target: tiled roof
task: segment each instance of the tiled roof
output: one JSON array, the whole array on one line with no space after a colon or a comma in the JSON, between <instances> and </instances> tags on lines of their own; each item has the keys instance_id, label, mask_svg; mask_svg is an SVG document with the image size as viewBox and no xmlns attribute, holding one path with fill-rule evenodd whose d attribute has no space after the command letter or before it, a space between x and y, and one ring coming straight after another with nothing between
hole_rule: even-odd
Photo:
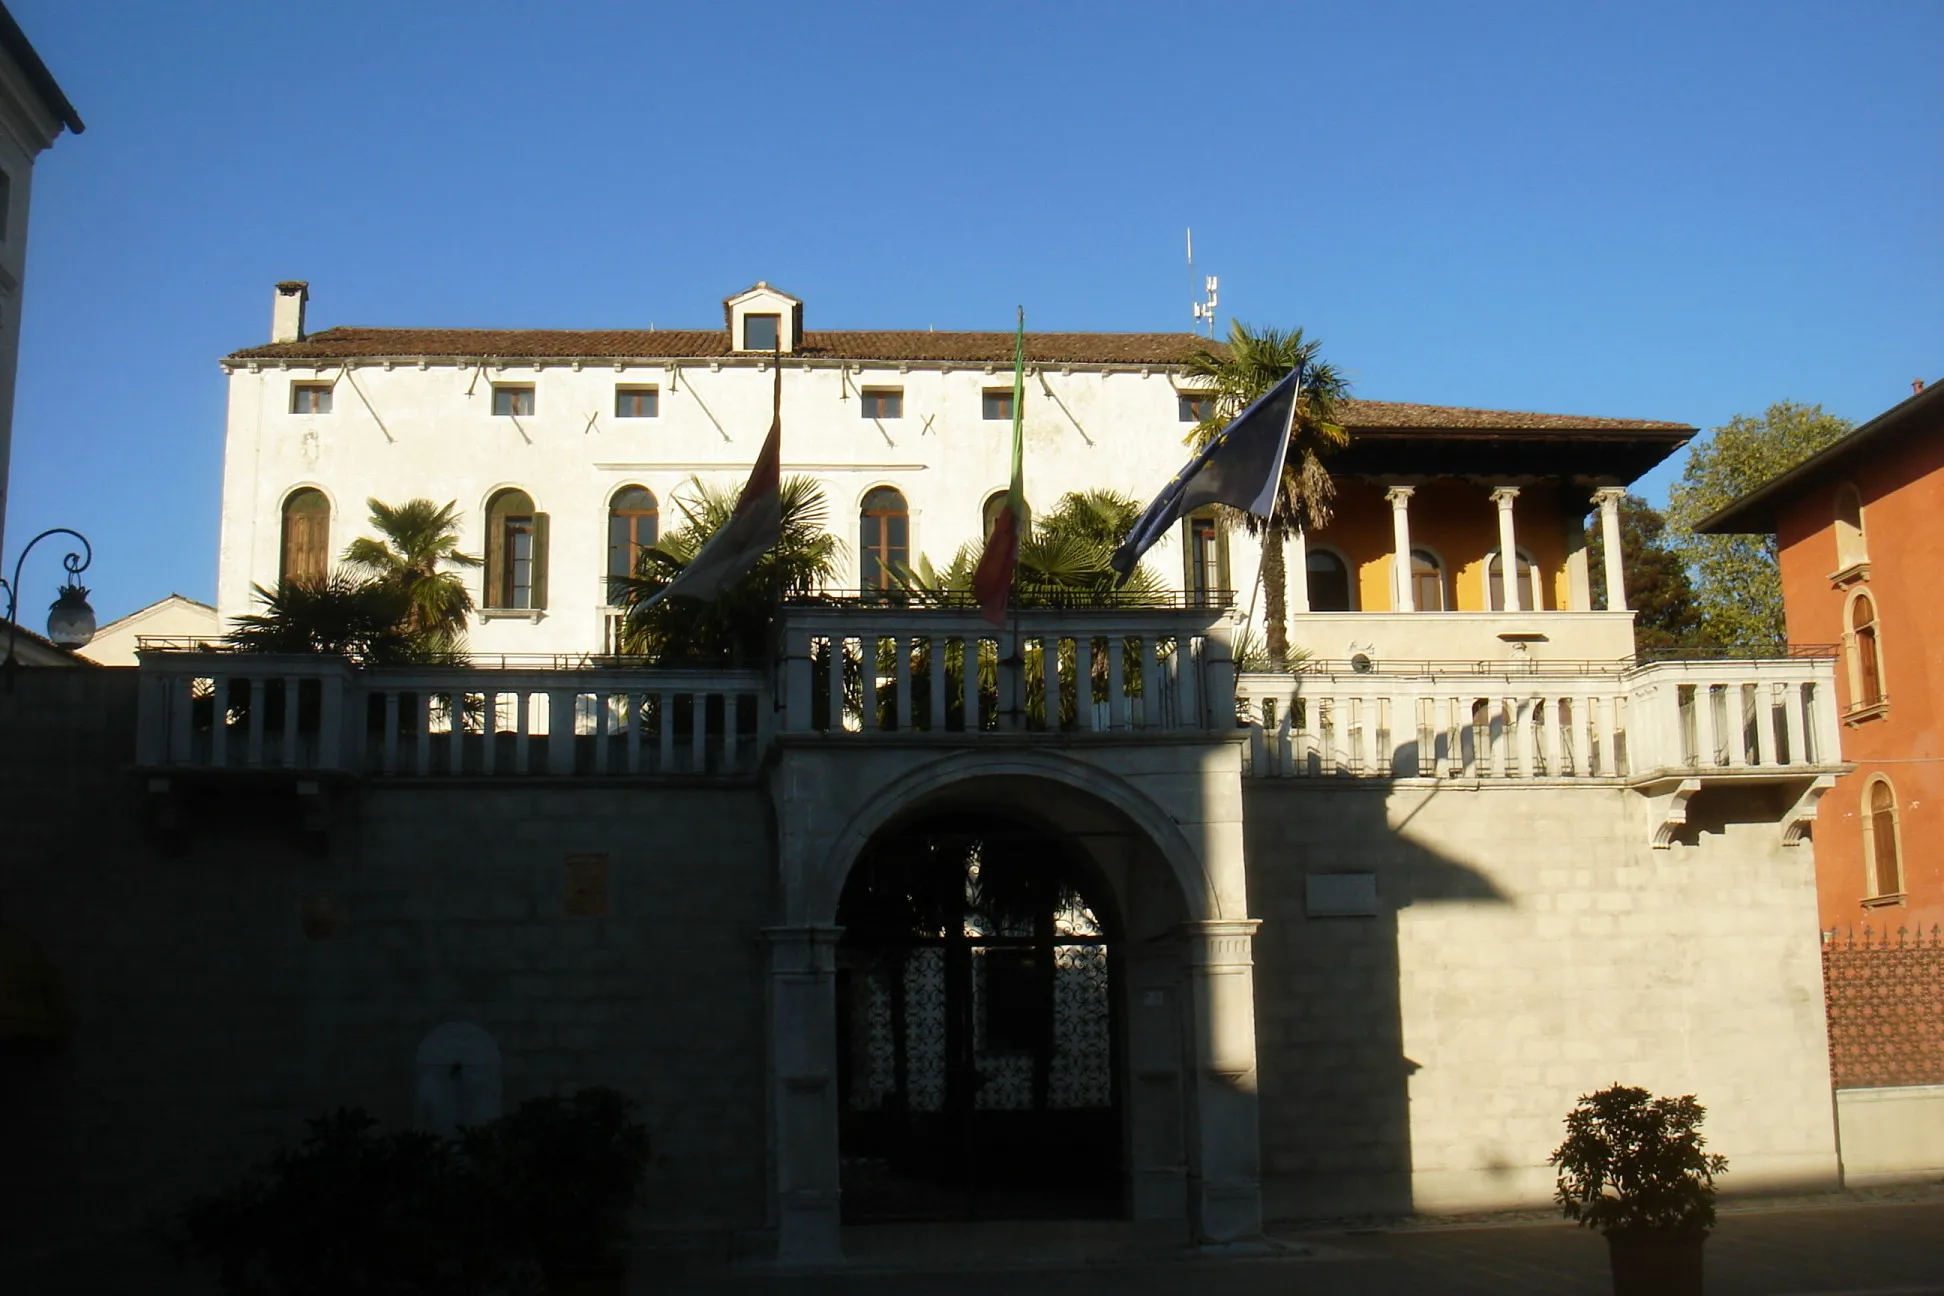
<instances>
[{"instance_id":1,"label":"tiled roof","mask_svg":"<svg viewBox=\"0 0 1944 1296\"><path fill-rule=\"evenodd\" d=\"M1411 431L1429 429L1499 432L1590 431L1692 433L1697 429L1678 422L1620 419L1603 417L1490 410L1408 403L1351 399L1340 402L1337 409L1339 423L1356 432Z\"/></svg>"},{"instance_id":2,"label":"tiled roof","mask_svg":"<svg viewBox=\"0 0 1944 1296\"><path fill-rule=\"evenodd\" d=\"M709 359L734 355L725 330L527 330L332 328L299 341L238 350L230 359L322 359L399 357L472 358ZM793 358L904 362L1012 363L1015 340L1013 333L901 331L808 331ZM1207 341L1193 334L1121 333L1028 333L1027 359L1039 363L1178 365Z\"/></svg>"},{"instance_id":3,"label":"tiled roof","mask_svg":"<svg viewBox=\"0 0 1944 1296\"><path fill-rule=\"evenodd\" d=\"M303 340L237 350L228 359L321 361L374 358L707 360L733 356L726 330L529 330L368 328L340 327L319 332ZM1682 423L1476 409L1349 399L1339 405L1340 422L1354 431L1375 433L1426 430L1494 432L1656 432L1690 435L1695 429ZM798 359L1009 365L1013 359L1014 335L1000 332L807 331ZM1211 342L1193 333L1028 333L1027 360L1037 363L1179 365Z\"/></svg>"}]
</instances>

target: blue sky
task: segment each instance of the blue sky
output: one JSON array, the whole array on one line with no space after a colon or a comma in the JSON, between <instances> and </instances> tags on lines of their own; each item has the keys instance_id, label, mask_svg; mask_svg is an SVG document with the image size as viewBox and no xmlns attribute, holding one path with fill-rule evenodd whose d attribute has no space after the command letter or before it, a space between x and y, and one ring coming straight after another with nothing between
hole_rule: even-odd
<instances>
[{"instance_id":1,"label":"blue sky","mask_svg":"<svg viewBox=\"0 0 1944 1296\"><path fill-rule=\"evenodd\" d=\"M1944 4L881 5L574 3L215 4L214 0L8 0L89 126L42 156L36 175L7 546L48 525L76 525L95 540L95 607L113 617L169 592L213 595L223 428L222 354L266 340L272 281L309 279L313 325L712 326L722 297L762 277L806 299L810 327L1006 328L1021 301L1035 329L1162 330L1190 326L1182 228L1194 225L1199 269L1222 276L1222 318L1307 328L1369 398L1674 419L1708 427L1789 397L1862 420L1909 394L1912 377L1944 378L1944 95L1934 75ZM51 598L59 559L41 548L23 603ZM1659 499L1679 459L1642 483Z\"/></svg>"}]
</instances>

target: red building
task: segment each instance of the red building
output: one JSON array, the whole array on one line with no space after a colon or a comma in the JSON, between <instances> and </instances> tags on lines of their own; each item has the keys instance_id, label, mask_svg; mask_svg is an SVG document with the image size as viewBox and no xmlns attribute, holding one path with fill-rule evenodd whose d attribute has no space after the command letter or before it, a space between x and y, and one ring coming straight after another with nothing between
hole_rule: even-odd
<instances>
[{"instance_id":1,"label":"red building","mask_svg":"<svg viewBox=\"0 0 1944 1296\"><path fill-rule=\"evenodd\" d=\"M1944 918L1944 665L1944 456L1944 383L1923 389L1813 457L1700 522L1702 533L1777 534L1788 632L1791 642L1840 644L1843 658L1837 672L1843 758L1856 768L1839 778L1820 804L1814 835L1823 928L1929 934Z\"/></svg>"}]
</instances>

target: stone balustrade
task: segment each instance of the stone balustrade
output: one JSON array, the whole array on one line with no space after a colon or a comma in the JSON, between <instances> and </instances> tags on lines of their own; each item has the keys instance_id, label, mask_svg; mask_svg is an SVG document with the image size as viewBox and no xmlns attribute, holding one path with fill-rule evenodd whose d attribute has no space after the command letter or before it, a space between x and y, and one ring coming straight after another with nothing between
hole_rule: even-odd
<instances>
[{"instance_id":1,"label":"stone balustrade","mask_svg":"<svg viewBox=\"0 0 1944 1296\"><path fill-rule=\"evenodd\" d=\"M1234 688L1230 614L1223 608L1022 610L996 629L974 609L872 605L791 607L783 631L783 732L853 740L893 735L955 735L962 738L1018 732L1100 736L1233 730Z\"/></svg>"},{"instance_id":2,"label":"stone balustrade","mask_svg":"<svg viewBox=\"0 0 1944 1296\"><path fill-rule=\"evenodd\" d=\"M1796 658L1760 661L1666 662L1642 666L1546 662L1524 670L1498 663L1416 663L1359 671L1346 664L1310 667L1291 675L1245 673L1237 684L1237 713L1249 734L1245 773L1255 777L1351 776L1385 778L1553 779L1624 778L1632 782L1701 775L1797 775L1827 770L1837 762L1833 665L1828 659Z\"/></svg>"},{"instance_id":3,"label":"stone balustrade","mask_svg":"<svg viewBox=\"0 0 1944 1296\"><path fill-rule=\"evenodd\" d=\"M731 774L753 772L770 731L771 697L760 672L624 668L578 670L457 667L360 670L341 660L307 656L150 652L143 655L137 763L150 769L328 772L377 777L612 776Z\"/></svg>"},{"instance_id":4,"label":"stone balustrade","mask_svg":"<svg viewBox=\"0 0 1944 1296\"><path fill-rule=\"evenodd\" d=\"M362 669L327 657L151 650L143 653L138 763L146 769L330 772L362 777L627 777L753 773L772 737L837 742L1053 737L1065 742L1240 733L1248 776L1558 780L1779 776L1831 769L1839 761L1832 662L1823 658L1649 664L1575 663L1313 663L1292 674L1236 673L1227 612L1215 608L1025 610L996 629L970 609L817 604L788 609L780 632L779 697L763 672L598 665L576 669L470 666Z\"/></svg>"}]
</instances>

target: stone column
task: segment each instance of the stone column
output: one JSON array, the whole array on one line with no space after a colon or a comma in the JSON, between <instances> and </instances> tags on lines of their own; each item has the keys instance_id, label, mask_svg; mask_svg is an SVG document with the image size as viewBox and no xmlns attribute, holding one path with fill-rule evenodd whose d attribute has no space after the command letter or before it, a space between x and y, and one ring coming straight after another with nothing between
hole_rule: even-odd
<instances>
[{"instance_id":1,"label":"stone column","mask_svg":"<svg viewBox=\"0 0 1944 1296\"><path fill-rule=\"evenodd\" d=\"M1628 610L1625 587L1618 506L1625 493L1624 488L1610 487L1597 490L1593 495L1600 512L1604 554L1604 564L1607 588L1607 610L1612 611Z\"/></svg>"},{"instance_id":2,"label":"stone column","mask_svg":"<svg viewBox=\"0 0 1944 1296\"><path fill-rule=\"evenodd\" d=\"M1393 486L1386 493L1392 512L1394 552L1392 597L1394 610L1415 611L1412 583L1412 568L1411 545L1408 516L1408 503L1414 492L1410 486Z\"/></svg>"},{"instance_id":3,"label":"stone column","mask_svg":"<svg viewBox=\"0 0 1944 1296\"><path fill-rule=\"evenodd\" d=\"M764 929L770 953L770 1080L778 1235L777 1260L780 1264L823 1263L841 1260L835 981L835 952L842 928L813 925Z\"/></svg>"},{"instance_id":4,"label":"stone column","mask_svg":"<svg viewBox=\"0 0 1944 1296\"><path fill-rule=\"evenodd\" d=\"M1182 925L1191 998L1194 1070L1193 1134L1190 1148L1191 1222L1199 1242L1227 1243L1261 1234L1260 1152L1252 958L1252 937L1259 924L1256 920L1216 920Z\"/></svg>"},{"instance_id":5,"label":"stone column","mask_svg":"<svg viewBox=\"0 0 1944 1296\"><path fill-rule=\"evenodd\" d=\"M1307 581L1307 547L1306 534L1302 526L1294 526L1287 531L1286 569L1288 580L1287 611L1291 614L1308 613L1310 609Z\"/></svg>"},{"instance_id":6,"label":"stone column","mask_svg":"<svg viewBox=\"0 0 1944 1296\"><path fill-rule=\"evenodd\" d=\"M1517 570L1518 560L1514 524L1513 505L1520 492L1517 487L1503 486L1491 491L1491 498L1498 510L1499 550L1502 574L1503 606L1500 610L1515 611L1523 609L1524 595L1520 590Z\"/></svg>"}]
</instances>

